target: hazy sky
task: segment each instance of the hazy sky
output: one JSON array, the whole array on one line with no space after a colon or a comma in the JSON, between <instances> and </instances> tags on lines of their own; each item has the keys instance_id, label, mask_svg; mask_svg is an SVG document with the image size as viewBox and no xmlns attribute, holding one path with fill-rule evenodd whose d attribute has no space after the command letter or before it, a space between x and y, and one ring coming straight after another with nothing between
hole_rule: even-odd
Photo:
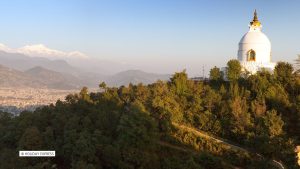
<instances>
[{"instance_id":1,"label":"hazy sky","mask_svg":"<svg viewBox=\"0 0 300 169\"><path fill-rule=\"evenodd\" d=\"M202 75L202 66L205 65L206 72L213 66L224 66L229 59L236 58L238 43L241 38L248 30L248 25L252 18L254 9L258 10L258 16L263 25L263 32L270 38L272 45L272 60L293 61L300 52L300 0L281 1L277 0L180 0L76 0L10 0L0 2L0 42L14 48L32 44L43 44L51 48L64 51L80 51L92 57L134 65L141 69L151 72L171 73L185 68L193 75Z\"/></svg>"}]
</instances>

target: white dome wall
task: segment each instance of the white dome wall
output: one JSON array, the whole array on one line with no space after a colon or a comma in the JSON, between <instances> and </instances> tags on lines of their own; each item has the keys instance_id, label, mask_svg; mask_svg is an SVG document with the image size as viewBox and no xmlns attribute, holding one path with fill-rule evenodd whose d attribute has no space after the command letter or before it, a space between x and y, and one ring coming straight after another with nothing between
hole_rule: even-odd
<instances>
[{"instance_id":1,"label":"white dome wall","mask_svg":"<svg viewBox=\"0 0 300 169\"><path fill-rule=\"evenodd\" d=\"M250 30L249 32L244 35L239 44L238 56L238 60L239 60L242 62L248 61L247 60L248 51L252 49L253 50L255 51L256 55L256 57L255 62L260 63L269 63L271 60L271 44L269 40L266 36L267 35L263 34L260 30L254 30L256 31Z\"/></svg>"},{"instance_id":2,"label":"white dome wall","mask_svg":"<svg viewBox=\"0 0 300 169\"><path fill-rule=\"evenodd\" d=\"M255 51L256 55L256 61L254 62L263 63L267 63L271 61L271 47L263 44L239 44L240 48L239 46L238 56L238 60L243 61L247 61L247 59L248 51L251 50L251 49Z\"/></svg>"}]
</instances>

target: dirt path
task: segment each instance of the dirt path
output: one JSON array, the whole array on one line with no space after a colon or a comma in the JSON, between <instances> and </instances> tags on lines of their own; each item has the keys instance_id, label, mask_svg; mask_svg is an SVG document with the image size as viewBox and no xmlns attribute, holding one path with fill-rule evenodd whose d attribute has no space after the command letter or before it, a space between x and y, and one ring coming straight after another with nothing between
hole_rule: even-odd
<instances>
[{"instance_id":1,"label":"dirt path","mask_svg":"<svg viewBox=\"0 0 300 169\"><path fill-rule=\"evenodd\" d=\"M183 125L181 125L177 123L172 123L175 127L191 132L203 138L204 138L215 141L215 142L223 144L228 146L233 149L246 152L249 153L255 154L260 157L265 158L261 154L255 153L251 151L237 145L235 145L232 143L230 143L224 139L220 138L217 138L197 129L193 128ZM284 165L281 163L275 160L271 160L270 163L274 166L280 169L285 169Z\"/></svg>"},{"instance_id":2,"label":"dirt path","mask_svg":"<svg viewBox=\"0 0 300 169\"><path fill-rule=\"evenodd\" d=\"M199 152L195 150L190 150L192 149L185 148L175 145L172 144L164 141L160 141L157 143L161 146L166 147L179 151L189 153L196 155L200 153ZM242 169L240 168L232 165L228 163L227 163L228 167L229 166L233 169Z\"/></svg>"}]
</instances>

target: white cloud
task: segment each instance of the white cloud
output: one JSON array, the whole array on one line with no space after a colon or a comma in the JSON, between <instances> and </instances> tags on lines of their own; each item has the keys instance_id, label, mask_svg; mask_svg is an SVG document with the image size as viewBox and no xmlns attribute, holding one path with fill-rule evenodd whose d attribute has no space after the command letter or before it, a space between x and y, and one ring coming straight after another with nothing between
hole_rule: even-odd
<instances>
[{"instance_id":1,"label":"white cloud","mask_svg":"<svg viewBox=\"0 0 300 169\"><path fill-rule=\"evenodd\" d=\"M56 58L78 58L83 59L90 58L86 55L78 51L66 52L53 49L51 49L42 44L29 45L19 48L16 49L10 48L3 44L0 44L0 50L5 52L12 53L18 53L33 57L37 57Z\"/></svg>"},{"instance_id":2,"label":"white cloud","mask_svg":"<svg viewBox=\"0 0 300 169\"><path fill-rule=\"evenodd\" d=\"M9 53L15 53L15 50L10 48L9 47L5 45L0 43L0 51L3 51Z\"/></svg>"}]
</instances>

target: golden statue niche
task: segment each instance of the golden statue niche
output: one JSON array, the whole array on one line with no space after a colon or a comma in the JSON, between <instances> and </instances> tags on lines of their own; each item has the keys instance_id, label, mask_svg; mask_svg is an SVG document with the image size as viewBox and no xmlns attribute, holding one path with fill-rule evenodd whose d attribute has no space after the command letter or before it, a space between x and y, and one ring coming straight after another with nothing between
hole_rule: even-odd
<instances>
[{"instance_id":1,"label":"golden statue niche","mask_svg":"<svg viewBox=\"0 0 300 169\"><path fill-rule=\"evenodd\" d=\"M251 49L251 50L248 51L247 56L247 61L255 61L256 59L256 55L255 51Z\"/></svg>"}]
</instances>

